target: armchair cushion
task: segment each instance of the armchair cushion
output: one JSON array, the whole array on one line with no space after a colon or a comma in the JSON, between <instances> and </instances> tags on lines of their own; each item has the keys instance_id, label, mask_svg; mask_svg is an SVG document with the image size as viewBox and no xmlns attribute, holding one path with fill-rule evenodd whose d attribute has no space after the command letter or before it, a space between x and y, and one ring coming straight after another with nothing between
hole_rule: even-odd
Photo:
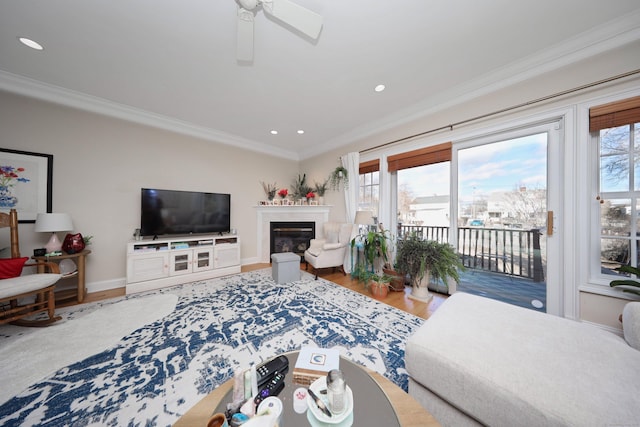
<instances>
[{"instance_id":1,"label":"armchair cushion","mask_svg":"<svg viewBox=\"0 0 640 427\"><path fill-rule=\"evenodd\" d=\"M0 281L0 299L19 295L39 290L54 284L59 280L61 276L60 274L45 273L43 274L29 274L13 278L4 279Z\"/></svg>"},{"instance_id":2,"label":"armchair cushion","mask_svg":"<svg viewBox=\"0 0 640 427\"><path fill-rule=\"evenodd\" d=\"M24 257L20 258L14 258L0 259L0 279L7 279L17 277L21 275L24 265L28 259L28 257Z\"/></svg>"},{"instance_id":3,"label":"armchair cushion","mask_svg":"<svg viewBox=\"0 0 640 427\"><path fill-rule=\"evenodd\" d=\"M323 245L323 250L331 250L340 248L346 246L346 243L327 243Z\"/></svg>"},{"instance_id":4,"label":"armchair cushion","mask_svg":"<svg viewBox=\"0 0 640 427\"><path fill-rule=\"evenodd\" d=\"M324 223L324 236L328 244L329 243L338 243L340 240L340 230L343 223L329 222Z\"/></svg>"}]
</instances>

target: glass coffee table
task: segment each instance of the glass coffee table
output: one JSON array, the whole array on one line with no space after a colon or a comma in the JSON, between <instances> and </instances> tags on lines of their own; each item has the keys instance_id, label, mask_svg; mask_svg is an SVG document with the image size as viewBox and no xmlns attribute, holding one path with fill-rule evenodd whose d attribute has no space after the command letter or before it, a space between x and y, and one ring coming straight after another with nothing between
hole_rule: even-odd
<instances>
[{"instance_id":1,"label":"glass coffee table","mask_svg":"<svg viewBox=\"0 0 640 427\"><path fill-rule=\"evenodd\" d=\"M341 357L340 368L343 372L347 383L353 393L353 426L365 426L369 425L415 427L434 427L440 425L418 402L393 383L379 374ZM232 401L233 380L229 380L206 396L186 413L175 423L173 427L198 426L206 426L208 418L216 412L224 413L228 402ZM290 367L285 378L285 387L277 397L283 401L282 426L300 426L311 425L306 413L299 414L294 411L293 404L293 393L300 385L293 383L293 371L298 355L297 351L284 354L288 357ZM332 424L317 424L322 426Z\"/></svg>"}]
</instances>

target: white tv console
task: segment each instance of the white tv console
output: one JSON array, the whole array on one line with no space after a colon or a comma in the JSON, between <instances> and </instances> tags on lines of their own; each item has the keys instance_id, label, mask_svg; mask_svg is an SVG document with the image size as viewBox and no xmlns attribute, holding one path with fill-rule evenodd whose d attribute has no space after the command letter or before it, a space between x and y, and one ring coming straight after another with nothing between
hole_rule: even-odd
<instances>
[{"instance_id":1,"label":"white tv console","mask_svg":"<svg viewBox=\"0 0 640 427\"><path fill-rule=\"evenodd\" d=\"M199 235L195 236L163 238L154 240L131 241L127 246L127 274L126 293L131 294L194 281L208 279L241 272L240 259L240 239L235 235Z\"/></svg>"}]
</instances>

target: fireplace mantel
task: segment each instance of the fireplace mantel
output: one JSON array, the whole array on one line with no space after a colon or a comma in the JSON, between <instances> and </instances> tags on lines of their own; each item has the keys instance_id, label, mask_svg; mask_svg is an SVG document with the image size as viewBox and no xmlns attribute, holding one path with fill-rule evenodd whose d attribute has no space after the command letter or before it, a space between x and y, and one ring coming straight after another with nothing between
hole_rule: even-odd
<instances>
[{"instance_id":1,"label":"fireplace mantel","mask_svg":"<svg viewBox=\"0 0 640 427\"><path fill-rule=\"evenodd\" d=\"M258 251L257 256L260 263L269 263L270 245L270 228L269 224L273 221L283 222L288 221L313 221L316 225L316 233L322 230L322 224L329 220L330 205L306 206L295 206L256 206L257 220L257 231Z\"/></svg>"}]
</instances>

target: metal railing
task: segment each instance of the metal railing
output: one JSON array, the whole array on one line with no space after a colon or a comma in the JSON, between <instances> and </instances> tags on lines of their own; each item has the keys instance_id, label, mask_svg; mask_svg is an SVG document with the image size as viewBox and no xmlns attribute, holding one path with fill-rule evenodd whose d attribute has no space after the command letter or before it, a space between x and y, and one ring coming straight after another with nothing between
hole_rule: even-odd
<instances>
[{"instance_id":1,"label":"metal railing","mask_svg":"<svg viewBox=\"0 0 640 427\"><path fill-rule=\"evenodd\" d=\"M536 282L544 281L540 240L541 233L539 229L522 230L518 229L471 227L458 227L458 249L463 265L467 268L488 271L522 277L529 278ZM398 238L401 239L405 236L414 233L422 239L435 240L439 242L449 242L449 227L404 225L400 224L398 228Z\"/></svg>"}]
</instances>

